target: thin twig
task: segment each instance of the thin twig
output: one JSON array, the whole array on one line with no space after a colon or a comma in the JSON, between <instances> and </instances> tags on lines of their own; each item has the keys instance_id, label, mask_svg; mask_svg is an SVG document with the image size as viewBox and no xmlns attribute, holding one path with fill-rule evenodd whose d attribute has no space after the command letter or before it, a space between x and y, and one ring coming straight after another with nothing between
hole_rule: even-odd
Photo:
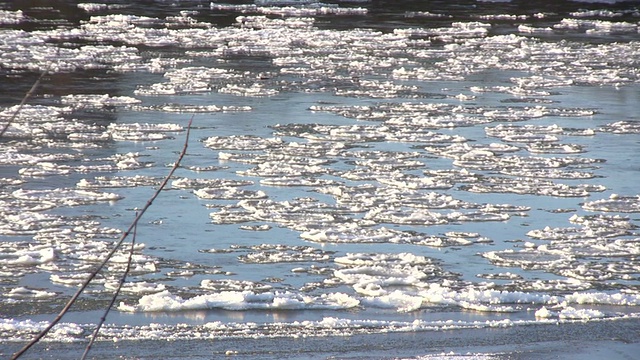
<instances>
[{"instance_id":1,"label":"thin twig","mask_svg":"<svg viewBox=\"0 0 640 360\"><path fill-rule=\"evenodd\" d=\"M86 347L84 352L80 360L85 360L92 346L96 339L98 334L108 315L110 311L113 307L118 296L126 280L127 276L130 271L135 245L136 240L137 224L133 230L133 234L127 264L125 270L121 277L116 290L113 295L111 301L109 305L105 310L105 312L101 318L95 329L89 342Z\"/></svg>"},{"instance_id":2,"label":"thin twig","mask_svg":"<svg viewBox=\"0 0 640 360\"><path fill-rule=\"evenodd\" d=\"M43 72L35 82L30 89L25 95L15 111L11 117L0 132L0 138L2 137L9 127L13 122L20 111L29 98L31 97L38 87L41 81L44 77L49 71L49 68Z\"/></svg>"},{"instance_id":3,"label":"thin twig","mask_svg":"<svg viewBox=\"0 0 640 360\"><path fill-rule=\"evenodd\" d=\"M192 116L188 124L185 142L177 161L176 161L168 174L164 179L160 186L147 202L140 212L128 228L123 234L112 250L108 253L106 257L94 270L83 283L78 290L70 299L60 312L48 326L44 329L33 339L20 350L11 357L12 360L17 359L41 339L58 323L89 284L97 275L121 245L146 211L151 205L165 187L175 171L178 168L181 161L186 154L193 116Z\"/></svg>"}]
</instances>

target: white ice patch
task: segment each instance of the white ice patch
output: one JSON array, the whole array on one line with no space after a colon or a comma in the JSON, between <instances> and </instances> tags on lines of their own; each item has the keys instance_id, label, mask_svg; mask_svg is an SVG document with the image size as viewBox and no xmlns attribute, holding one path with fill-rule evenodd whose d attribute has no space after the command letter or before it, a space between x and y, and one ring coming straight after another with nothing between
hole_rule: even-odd
<instances>
[{"instance_id":1,"label":"white ice patch","mask_svg":"<svg viewBox=\"0 0 640 360\"><path fill-rule=\"evenodd\" d=\"M132 97L124 96L110 96L107 94L87 94L83 95L66 95L61 97L61 104L72 106L76 109L91 108L96 109L112 107L125 107L141 103L141 100Z\"/></svg>"},{"instance_id":2,"label":"white ice patch","mask_svg":"<svg viewBox=\"0 0 640 360\"><path fill-rule=\"evenodd\" d=\"M305 262L325 262L329 260L332 253L327 251L307 246L287 246L283 245L275 246L263 245L258 247L251 247L253 251L249 253L238 256L238 260L244 263L257 263L261 264L278 263Z\"/></svg>"},{"instance_id":3,"label":"white ice patch","mask_svg":"<svg viewBox=\"0 0 640 360\"><path fill-rule=\"evenodd\" d=\"M126 282L121 286L121 290L123 293L144 294L156 293L165 290L165 285L156 283L152 283L144 281L140 281L136 282ZM119 283L117 282L106 282L104 285L106 289L113 290L118 289Z\"/></svg>"},{"instance_id":4,"label":"white ice patch","mask_svg":"<svg viewBox=\"0 0 640 360\"><path fill-rule=\"evenodd\" d=\"M230 150L262 150L273 147L277 147L284 142L278 138L265 138L249 135L232 135L234 136L222 137L218 136L210 137L204 140L203 141L205 146L209 148L221 150L223 149Z\"/></svg>"},{"instance_id":5,"label":"white ice patch","mask_svg":"<svg viewBox=\"0 0 640 360\"><path fill-rule=\"evenodd\" d=\"M165 139L169 137L168 133L183 131L183 126L176 124L160 124L138 123L119 124L113 123L106 128L112 139L119 141L153 141Z\"/></svg>"},{"instance_id":6,"label":"white ice patch","mask_svg":"<svg viewBox=\"0 0 640 360\"><path fill-rule=\"evenodd\" d=\"M26 20L27 20L27 18L21 10L14 11L4 10L0 10L0 24L17 24Z\"/></svg>"},{"instance_id":7,"label":"white ice patch","mask_svg":"<svg viewBox=\"0 0 640 360\"><path fill-rule=\"evenodd\" d=\"M591 211L617 212L628 213L633 213L640 212L640 196L621 196L617 194L613 194L607 199L602 199L583 203L583 209Z\"/></svg>"},{"instance_id":8,"label":"white ice patch","mask_svg":"<svg viewBox=\"0 0 640 360\"><path fill-rule=\"evenodd\" d=\"M610 123L603 126L598 130L605 132L610 132L616 134L640 134L640 121L617 121L619 122Z\"/></svg>"},{"instance_id":9,"label":"white ice patch","mask_svg":"<svg viewBox=\"0 0 640 360\"><path fill-rule=\"evenodd\" d=\"M49 262L54 261L56 255L53 247L45 245L31 245L26 248L16 248L9 246L4 246L0 247L0 265L7 266L30 266L42 264Z\"/></svg>"},{"instance_id":10,"label":"white ice patch","mask_svg":"<svg viewBox=\"0 0 640 360\"><path fill-rule=\"evenodd\" d=\"M51 202L58 204L58 206L71 206L84 205L102 201L116 201L122 199L122 196L114 193L101 192L88 190L66 189L36 190L21 190L23 189L12 192L12 196L21 200L35 200Z\"/></svg>"},{"instance_id":11,"label":"white ice patch","mask_svg":"<svg viewBox=\"0 0 640 360\"><path fill-rule=\"evenodd\" d=\"M346 294L340 293L333 293L316 296L306 295L287 292L274 292L256 293L252 291L225 291L197 296L185 299L166 290L158 293L143 296L136 305L131 305L121 302L118 309L127 312L181 311L191 310L220 309L240 311L245 310L293 310L348 309L358 306L360 301Z\"/></svg>"},{"instance_id":12,"label":"white ice patch","mask_svg":"<svg viewBox=\"0 0 640 360\"><path fill-rule=\"evenodd\" d=\"M25 287L17 287L12 289L7 293L4 294L7 298L12 299L33 300L53 298L58 295L54 292L43 290L33 289Z\"/></svg>"},{"instance_id":13,"label":"white ice patch","mask_svg":"<svg viewBox=\"0 0 640 360\"><path fill-rule=\"evenodd\" d=\"M211 188L206 187L192 191L196 196L201 199L211 199L234 200L257 199L264 199L269 196L264 192L259 190L258 191L243 189L238 189L237 187L233 187Z\"/></svg>"},{"instance_id":14,"label":"white ice patch","mask_svg":"<svg viewBox=\"0 0 640 360\"><path fill-rule=\"evenodd\" d=\"M216 280L206 279L201 281L200 286L204 289L208 290L223 291L247 291L260 292L267 291L271 290L272 286L267 284L265 284L249 281L226 279Z\"/></svg>"},{"instance_id":15,"label":"white ice patch","mask_svg":"<svg viewBox=\"0 0 640 360\"><path fill-rule=\"evenodd\" d=\"M183 189L191 189L214 188L221 188L238 187L250 185L255 184L251 181L247 180L223 179L201 179L179 178L172 181L170 185L174 188Z\"/></svg>"},{"instance_id":16,"label":"white ice patch","mask_svg":"<svg viewBox=\"0 0 640 360\"><path fill-rule=\"evenodd\" d=\"M593 309L578 309L571 307L567 307L560 311L558 315L560 319L582 320L584 321L601 318L605 317L605 314L601 311ZM538 312L535 314L538 315Z\"/></svg>"},{"instance_id":17,"label":"white ice patch","mask_svg":"<svg viewBox=\"0 0 640 360\"><path fill-rule=\"evenodd\" d=\"M135 175L133 176L98 176L92 179L81 179L76 185L77 188L82 189L94 189L111 188L126 187L149 186L155 186L161 184L161 179L140 175Z\"/></svg>"}]
</instances>

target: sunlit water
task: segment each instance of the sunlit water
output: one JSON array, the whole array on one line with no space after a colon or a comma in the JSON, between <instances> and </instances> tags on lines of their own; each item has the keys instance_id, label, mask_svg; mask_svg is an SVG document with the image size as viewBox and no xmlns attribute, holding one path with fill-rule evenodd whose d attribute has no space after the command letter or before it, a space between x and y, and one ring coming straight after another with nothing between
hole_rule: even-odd
<instances>
[{"instance_id":1,"label":"sunlit water","mask_svg":"<svg viewBox=\"0 0 640 360\"><path fill-rule=\"evenodd\" d=\"M1 124L8 123L21 99L42 72L47 72L35 93L17 115L0 141L0 273L2 342L15 351L49 322L145 206L182 151L189 119L193 118L187 153L175 175L138 224L132 270L99 338L98 351L109 352L106 340L130 345L127 354L154 354L154 342L168 340L227 340L218 352L260 357L275 348L243 349L241 340L277 338L294 353L418 356L453 351L436 357L463 358L465 344L486 345L481 329L514 329L530 335L533 342L561 340L586 323L585 336L599 339L612 323L635 323L640 311L637 215L640 211L638 119L639 10L632 5L572 2L565 6L516 6L510 2L381 6L366 2L279 2L233 3L186 1L153 3L143 8L119 2L29 8L6 2L0 12ZM98 322L126 266L129 247L127 241L59 325L45 339L52 355L69 341L81 349ZM441 334L444 330L466 339L455 346L440 338L436 346L408 351L403 339L380 353L364 345L381 334ZM468 358L498 357L514 348L480 348ZM302 345L294 339L324 337L337 353L326 353L314 340ZM333 336L360 336L360 346L336 345ZM513 343L512 335L505 335L496 345ZM637 343L637 331L623 340Z\"/></svg>"}]
</instances>

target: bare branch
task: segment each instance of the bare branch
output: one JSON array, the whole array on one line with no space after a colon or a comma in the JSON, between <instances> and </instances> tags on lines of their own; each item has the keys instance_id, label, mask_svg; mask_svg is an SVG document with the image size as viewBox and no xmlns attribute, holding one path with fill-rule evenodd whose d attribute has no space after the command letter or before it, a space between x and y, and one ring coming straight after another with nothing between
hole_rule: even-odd
<instances>
[{"instance_id":1,"label":"bare branch","mask_svg":"<svg viewBox=\"0 0 640 360\"><path fill-rule=\"evenodd\" d=\"M60 312L48 326L44 329L33 339L20 350L13 355L11 359L17 359L25 353L30 348L44 337L62 318L68 311L89 284L98 274L122 244L132 230L136 227L138 222L147 210L165 187L175 171L176 171L187 151L189 138L193 116L192 116L188 124L185 141L184 145L178 159L174 164L170 171L154 194L153 194L128 228L123 234L112 250L108 253L106 257L93 271L83 283L76 293L70 299Z\"/></svg>"},{"instance_id":2,"label":"bare branch","mask_svg":"<svg viewBox=\"0 0 640 360\"><path fill-rule=\"evenodd\" d=\"M105 310L104 314L101 318L95 329L89 342L86 347L84 352L80 360L85 360L89 352L99 333L99 332L115 302L126 280L127 275L130 271L132 259L133 257L136 239L137 226L135 226L133 230L133 234L126 268L121 277L118 284L116 290L113 295L111 301L109 305Z\"/></svg>"},{"instance_id":3,"label":"bare branch","mask_svg":"<svg viewBox=\"0 0 640 360\"><path fill-rule=\"evenodd\" d=\"M25 95L15 111L11 117L5 125L0 132L0 138L2 137L9 127L11 125L22 108L27 101L33 94L39 86L41 81L48 72L46 69L39 77L35 82L30 89Z\"/></svg>"}]
</instances>

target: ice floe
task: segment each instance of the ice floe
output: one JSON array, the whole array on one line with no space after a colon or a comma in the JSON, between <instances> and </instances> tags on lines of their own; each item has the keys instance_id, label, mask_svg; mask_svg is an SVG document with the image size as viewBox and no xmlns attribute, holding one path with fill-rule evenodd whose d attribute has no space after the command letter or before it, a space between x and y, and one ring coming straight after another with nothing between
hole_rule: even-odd
<instances>
[{"instance_id":1,"label":"ice floe","mask_svg":"<svg viewBox=\"0 0 640 360\"><path fill-rule=\"evenodd\" d=\"M613 194L607 199L603 199L586 202L582 205L584 209L592 211L616 212L631 213L640 212L640 196L621 196L617 194Z\"/></svg>"},{"instance_id":2,"label":"ice floe","mask_svg":"<svg viewBox=\"0 0 640 360\"><path fill-rule=\"evenodd\" d=\"M608 124L599 128L600 131L609 132L616 134L636 134L640 133L640 122L636 121L620 121Z\"/></svg>"},{"instance_id":3,"label":"ice floe","mask_svg":"<svg viewBox=\"0 0 640 360\"><path fill-rule=\"evenodd\" d=\"M320 296L313 296L284 292L264 292L258 293L251 291L224 291L197 296L185 299L166 290L158 293L143 296L136 305L128 305L122 302L117 308L122 311L133 312L168 311L200 310L207 309L246 310L254 309L263 310L267 309L278 310L313 309L348 309L360 305L358 300L346 294L340 293L325 294Z\"/></svg>"}]
</instances>

